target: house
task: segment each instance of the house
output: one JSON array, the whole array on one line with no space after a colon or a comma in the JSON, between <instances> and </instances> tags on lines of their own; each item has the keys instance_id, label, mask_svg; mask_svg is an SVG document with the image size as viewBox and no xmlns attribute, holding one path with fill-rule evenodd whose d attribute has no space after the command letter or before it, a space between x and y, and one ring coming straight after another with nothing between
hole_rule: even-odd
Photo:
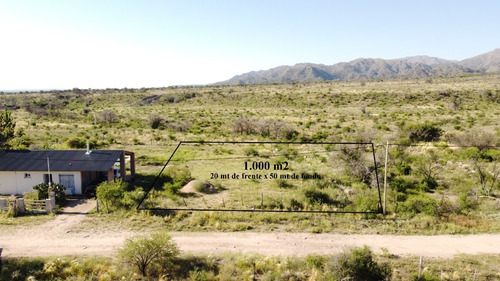
<instances>
[{"instance_id":1,"label":"house","mask_svg":"<svg viewBox=\"0 0 500 281\"><path fill-rule=\"evenodd\" d=\"M31 191L33 186L42 183L49 183L49 177L52 182L61 184L66 187L66 194L84 194L87 187L94 186L103 181L112 181L116 178L122 178L126 180L135 175L135 153L121 150L11 150L0 151L0 194L20 194ZM129 162L130 168L130 175L126 176L126 162Z\"/></svg>"}]
</instances>

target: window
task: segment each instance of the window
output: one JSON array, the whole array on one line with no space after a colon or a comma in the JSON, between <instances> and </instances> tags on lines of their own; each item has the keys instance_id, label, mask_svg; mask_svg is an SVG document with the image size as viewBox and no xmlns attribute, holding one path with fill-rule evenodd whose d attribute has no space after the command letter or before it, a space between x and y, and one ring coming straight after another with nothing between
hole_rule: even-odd
<instances>
[{"instance_id":1,"label":"window","mask_svg":"<svg viewBox=\"0 0 500 281\"><path fill-rule=\"evenodd\" d=\"M31 175L29 173L25 173L24 176L24 178L31 178Z\"/></svg>"},{"instance_id":2,"label":"window","mask_svg":"<svg viewBox=\"0 0 500 281\"><path fill-rule=\"evenodd\" d=\"M49 183L49 174L44 174L43 179L44 179L44 183L47 184ZM51 173L50 176L50 182L53 182L53 178Z\"/></svg>"},{"instance_id":3,"label":"window","mask_svg":"<svg viewBox=\"0 0 500 281\"><path fill-rule=\"evenodd\" d=\"M65 187L67 192L71 194L75 194L75 190L74 175L59 175L59 183Z\"/></svg>"}]
</instances>

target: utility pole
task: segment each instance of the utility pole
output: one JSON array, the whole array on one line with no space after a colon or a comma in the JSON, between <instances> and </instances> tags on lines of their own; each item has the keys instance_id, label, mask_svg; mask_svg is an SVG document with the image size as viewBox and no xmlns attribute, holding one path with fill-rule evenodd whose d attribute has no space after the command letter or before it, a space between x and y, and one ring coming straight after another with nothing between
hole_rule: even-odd
<instances>
[{"instance_id":1,"label":"utility pole","mask_svg":"<svg viewBox=\"0 0 500 281\"><path fill-rule=\"evenodd\" d=\"M383 209L383 213L385 216L386 212L386 202L387 184L387 171L388 161L388 157L389 141L387 141L386 148L385 162L384 177L384 192Z\"/></svg>"},{"instance_id":2,"label":"utility pole","mask_svg":"<svg viewBox=\"0 0 500 281\"><path fill-rule=\"evenodd\" d=\"M50 194L52 191L51 180L50 165L50 161L49 157L47 157L48 177L48 196L50 196Z\"/></svg>"}]
</instances>

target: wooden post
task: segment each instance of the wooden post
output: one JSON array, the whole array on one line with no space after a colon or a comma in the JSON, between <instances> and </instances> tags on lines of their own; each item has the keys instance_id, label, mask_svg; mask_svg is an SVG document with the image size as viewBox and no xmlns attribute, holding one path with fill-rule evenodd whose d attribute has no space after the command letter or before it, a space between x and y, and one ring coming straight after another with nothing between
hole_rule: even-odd
<instances>
[{"instance_id":1,"label":"wooden post","mask_svg":"<svg viewBox=\"0 0 500 281\"><path fill-rule=\"evenodd\" d=\"M386 203L387 185L387 173L388 157L389 141L387 141L386 148L385 162L384 177L384 193L383 210L383 215L387 214L386 213Z\"/></svg>"},{"instance_id":2,"label":"wooden post","mask_svg":"<svg viewBox=\"0 0 500 281\"><path fill-rule=\"evenodd\" d=\"M474 270L473 281L477 280L476 279L476 277L477 269Z\"/></svg>"},{"instance_id":3,"label":"wooden post","mask_svg":"<svg viewBox=\"0 0 500 281\"><path fill-rule=\"evenodd\" d=\"M113 182L115 178L114 177L114 170L112 167L109 171L108 169L107 178L108 183L109 183Z\"/></svg>"},{"instance_id":4,"label":"wooden post","mask_svg":"<svg viewBox=\"0 0 500 281\"><path fill-rule=\"evenodd\" d=\"M261 192L261 210L263 207L263 192Z\"/></svg>"},{"instance_id":5,"label":"wooden post","mask_svg":"<svg viewBox=\"0 0 500 281\"><path fill-rule=\"evenodd\" d=\"M132 177L134 177L136 172L135 171L135 153L132 152L129 154L130 158L130 173Z\"/></svg>"},{"instance_id":6,"label":"wooden post","mask_svg":"<svg viewBox=\"0 0 500 281\"><path fill-rule=\"evenodd\" d=\"M253 266L253 275L252 280L255 281L256 281L256 265L254 261Z\"/></svg>"},{"instance_id":7,"label":"wooden post","mask_svg":"<svg viewBox=\"0 0 500 281\"><path fill-rule=\"evenodd\" d=\"M423 258L424 257L420 256L419 269L418 278L420 281L422 270Z\"/></svg>"}]
</instances>

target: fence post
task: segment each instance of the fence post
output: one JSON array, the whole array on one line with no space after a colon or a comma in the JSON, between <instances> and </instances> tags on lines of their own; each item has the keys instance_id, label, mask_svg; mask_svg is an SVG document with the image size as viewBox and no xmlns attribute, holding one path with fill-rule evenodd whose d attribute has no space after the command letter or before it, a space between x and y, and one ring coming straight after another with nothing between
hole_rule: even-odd
<instances>
[{"instance_id":1,"label":"fence post","mask_svg":"<svg viewBox=\"0 0 500 281\"><path fill-rule=\"evenodd\" d=\"M384 194L383 203L383 215L387 214L386 213L386 203L387 185L387 171L388 159L389 141L387 141L385 159L384 178L384 187L383 196Z\"/></svg>"},{"instance_id":2,"label":"fence post","mask_svg":"<svg viewBox=\"0 0 500 281\"><path fill-rule=\"evenodd\" d=\"M7 202L5 198L0 198L0 210L3 211L7 210Z\"/></svg>"},{"instance_id":3,"label":"fence post","mask_svg":"<svg viewBox=\"0 0 500 281\"><path fill-rule=\"evenodd\" d=\"M51 199L45 199L46 205L46 212L48 213L52 213L52 206Z\"/></svg>"},{"instance_id":4,"label":"fence post","mask_svg":"<svg viewBox=\"0 0 500 281\"><path fill-rule=\"evenodd\" d=\"M420 256L419 269L418 275L418 279L420 280L422 271L423 258L424 257Z\"/></svg>"},{"instance_id":5,"label":"fence post","mask_svg":"<svg viewBox=\"0 0 500 281\"><path fill-rule=\"evenodd\" d=\"M24 198L19 198L17 201L18 205L18 209L20 213L24 213L26 210L25 205Z\"/></svg>"},{"instance_id":6,"label":"fence post","mask_svg":"<svg viewBox=\"0 0 500 281\"><path fill-rule=\"evenodd\" d=\"M55 192L54 193L53 191L49 193L49 197L51 201L50 200L51 204L51 208L52 210L51 212L55 213L56 211L56 207Z\"/></svg>"}]
</instances>

